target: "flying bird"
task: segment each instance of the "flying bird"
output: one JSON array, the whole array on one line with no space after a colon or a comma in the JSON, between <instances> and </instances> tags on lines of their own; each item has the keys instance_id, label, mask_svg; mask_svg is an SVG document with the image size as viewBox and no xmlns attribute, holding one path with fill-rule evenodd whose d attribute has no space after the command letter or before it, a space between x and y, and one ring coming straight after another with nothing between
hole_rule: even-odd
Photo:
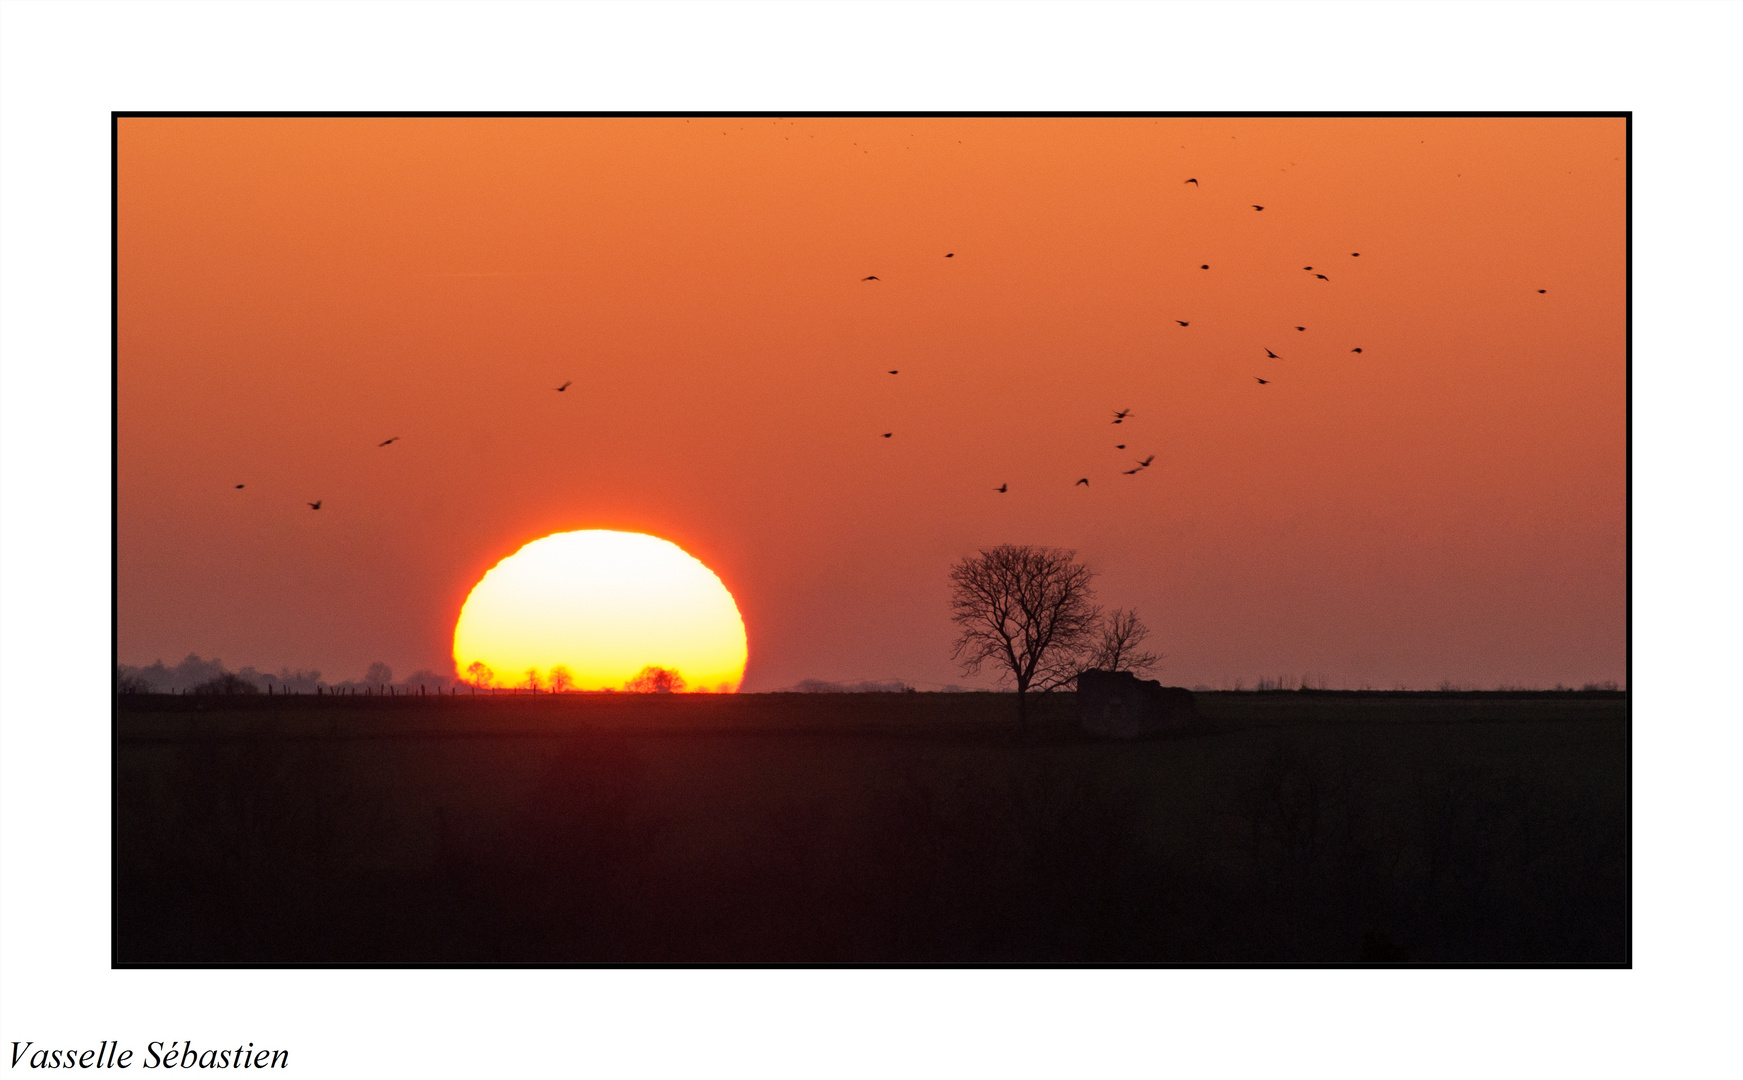
<instances>
[{"instance_id":1,"label":"flying bird","mask_svg":"<svg viewBox=\"0 0 1743 1080\"><path fill-rule=\"evenodd\" d=\"M1360 354L1363 352L1363 348L1357 347L1351 350L1353 353Z\"/></svg>"},{"instance_id":2,"label":"flying bird","mask_svg":"<svg viewBox=\"0 0 1743 1080\"><path fill-rule=\"evenodd\" d=\"M1150 466L1153 462L1155 458L1154 453L1138 463L1140 468L1144 468Z\"/></svg>"},{"instance_id":3,"label":"flying bird","mask_svg":"<svg viewBox=\"0 0 1743 1080\"><path fill-rule=\"evenodd\" d=\"M1114 414L1115 418L1114 423L1120 423L1125 418L1131 414L1131 409L1123 409L1118 411Z\"/></svg>"},{"instance_id":4,"label":"flying bird","mask_svg":"<svg viewBox=\"0 0 1743 1080\"><path fill-rule=\"evenodd\" d=\"M1251 204L1256 211L1261 211L1265 208L1263 206L1255 204Z\"/></svg>"},{"instance_id":5,"label":"flying bird","mask_svg":"<svg viewBox=\"0 0 1743 1080\"><path fill-rule=\"evenodd\" d=\"M1196 186L1199 185L1199 181L1195 178L1189 178L1182 182L1192 184Z\"/></svg>"},{"instance_id":6,"label":"flying bird","mask_svg":"<svg viewBox=\"0 0 1743 1080\"><path fill-rule=\"evenodd\" d=\"M1540 289L1536 291L1540 294L1544 294L1548 291L1545 289Z\"/></svg>"},{"instance_id":7,"label":"flying bird","mask_svg":"<svg viewBox=\"0 0 1743 1080\"><path fill-rule=\"evenodd\" d=\"M1202 270L1206 270L1210 269L1209 264L1204 264L1200 266Z\"/></svg>"},{"instance_id":8,"label":"flying bird","mask_svg":"<svg viewBox=\"0 0 1743 1080\"><path fill-rule=\"evenodd\" d=\"M881 436L887 439L892 437L893 432L886 432Z\"/></svg>"},{"instance_id":9,"label":"flying bird","mask_svg":"<svg viewBox=\"0 0 1743 1080\"><path fill-rule=\"evenodd\" d=\"M1270 349L1266 348L1265 350L1269 358L1276 359L1282 359L1278 355L1271 351Z\"/></svg>"},{"instance_id":10,"label":"flying bird","mask_svg":"<svg viewBox=\"0 0 1743 1080\"><path fill-rule=\"evenodd\" d=\"M1352 252L1352 257L1359 257L1360 252Z\"/></svg>"},{"instance_id":11,"label":"flying bird","mask_svg":"<svg viewBox=\"0 0 1743 1080\"><path fill-rule=\"evenodd\" d=\"M1305 266L1303 271L1312 271L1314 268L1311 266Z\"/></svg>"},{"instance_id":12,"label":"flying bird","mask_svg":"<svg viewBox=\"0 0 1743 1080\"><path fill-rule=\"evenodd\" d=\"M1298 331L1305 331L1306 327L1302 326L1297 326L1294 328Z\"/></svg>"},{"instance_id":13,"label":"flying bird","mask_svg":"<svg viewBox=\"0 0 1743 1080\"><path fill-rule=\"evenodd\" d=\"M1189 322L1181 320L1175 320L1181 327L1185 327L1189 326Z\"/></svg>"},{"instance_id":14,"label":"flying bird","mask_svg":"<svg viewBox=\"0 0 1743 1080\"><path fill-rule=\"evenodd\" d=\"M1329 282L1329 278L1322 274L1315 274L1316 278L1327 281Z\"/></svg>"},{"instance_id":15,"label":"flying bird","mask_svg":"<svg viewBox=\"0 0 1743 1080\"><path fill-rule=\"evenodd\" d=\"M877 281L881 279L874 275L873 275L860 279L863 281Z\"/></svg>"},{"instance_id":16,"label":"flying bird","mask_svg":"<svg viewBox=\"0 0 1743 1080\"><path fill-rule=\"evenodd\" d=\"M317 511L321 509L323 500L319 500L307 504L312 509Z\"/></svg>"},{"instance_id":17,"label":"flying bird","mask_svg":"<svg viewBox=\"0 0 1743 1080\"><path fill-rule=\"evenodd\" d=\"M1142 467L1122 471L1124 475L1134 475L1143 470Z\"/></svg>"},{"instance_id":18,"label":"flying bird","mask_svg":"<svg viewBox=\"0 0 1743 1080\"><path fill-rule=\"evenodd\" d=\"M943 257L947 258L951 258L954 257L954 253L948 253Z\"/></svg>"},{"instance_id":19,"label":"flying bird","mask_svg":"<svg viewBox=\"0 0 1743 1080\"><path fill-rule=\"evenodd\" d=\"M1256 381L1261 385L1268 384L1270 380L1268 380L1255 376Z\"/></svg>"},{"instance_id":20,"label":"flying bird","mask_svg":"<svg viewBox=\"0 0 1743 1080\"><path fill-rule=\"evenodd\" d=\"M999 487L993 490L999 493L1006 493L1009 484L1002 483Z\"/></svg>"},{"instance_id":21,"label":"flying bird","mask_svg":"<svg viewBox=\"0 0 1743 1080\"><path fill-rule=\"evenodd\" d=\"M1122 450L1126 448L1126 444L1116 444L1116 449L1122 449Z\"/></svg>"},{"instance_id":22,"label":"flying bird","mask_svg":"<svg viewBox=\"0 0 1743 1080\"><path fill-rule=\"evenodd\" d=\"M1072 486L1088 486L1090 481L1086 478L1081 478Z\"/></svg>"},{"instance_id":23,"label":"flying bird","mask_svg":"<svg viewBox=\"0 0 1743 1080\"><path fill-rule=\"evenodd\" d=\"M888 371L889 374L894 375L899 374L899 369L892 369Z\"/></svg>"},{"instance_id":24,"label":"flying bird","mask_svg":"<svg viewBox=\"0 0 1743 1080\"><path fill-rule=\"evenodd\" d=\"M572 383L571 379L560 386L554 389L558 392L564 392Z\"/></svg>"},{"instance_id":25,"label":"flying bird","mask_svg":"<svg viewBox=\"0 0 1743 1080\"><path fill-rule=\"evenodd\" d=\"M378 444L378 447L385 447L401 438L397 436L394 436Z\"/></svg>"},{"instance_id":26,"label":"flying bird","mask_svg":"<svg viewBox=\"0 0 1743 1080\"><path fill-rule=\"evenodd\" d=\"M243 489L246 485L240 484L235 485L235 489Z\"/></svg>"}]
</instances>

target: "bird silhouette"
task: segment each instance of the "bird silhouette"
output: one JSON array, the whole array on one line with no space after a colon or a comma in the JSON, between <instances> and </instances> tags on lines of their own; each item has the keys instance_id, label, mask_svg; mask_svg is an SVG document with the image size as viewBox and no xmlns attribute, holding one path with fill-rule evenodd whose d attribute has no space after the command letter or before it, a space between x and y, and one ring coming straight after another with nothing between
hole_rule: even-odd
<instances>
[{"instance_id":1,"label":"bird silhouette","mask_svg":"<svg viewBox=\"0 0 1743 1080\"><path fill-rule=\"evenodd\" d=\"M1134 475L1143 470L1142 467L1122 471L1124 475Z\"/></svg>"},{"instance_id":2,"label":"bird silhouette","mask_svg":"<svg viewBox=\"0 0 1743 1080\"><path fill-rule=\"evenodd\" d=\"M1088 478L1081 478L1072 486L1088 486L1089 482Z\"/></svg>"},{"instance_id":3,"label":"bird silhouette","mask_svg":"<svg viewBox=\"0 0 1743 1080\"><path fill-rule=\"evenodd\" d=\"M1182 182L1192 184L1196 186L1199 185L1199 181L1195 178L1189 178Z\"/></svg>"},{"instance_id":4,"label":"bird silhouette","mask_svg":"<svg viewBox=\"0 0 1743 1080\"><path fill-rule=\"evenodd\" d=\"M1126 444L1116 444L1116 449L1122 449L1122 450L1126 448Z\"/></svg>"},{"instance_id":5,"label":"bird silhouette","mask_svg":"<svg viewBox=\"0 0 1743 1080\"><path fill-rule=\"evenodd\" d=\"M558 392L564 392L572 383L571 379L560 386L554 389Z\"/></svg>"},{"instance_id":6,"label":"bird silhouette","mask_svg":"<svg viewBox=\"0 0 1743 1080\"><path fill-rule=\"evenodd\" d=\"M1360 252L1352 252L1352 257L1359 257Z\"/></svg>"},{"instance_id":7,"label":"bird silhouette","mask_svg":"<svg viewBox=\"0 0 1743 1080\"><path fill-rule=\"evenodd\" d=\"M235 485L235 489L243 489L246 485L240 484Z\"/></svg>"},{"instance_id":8,"label":"bird silhouette","mask_svg":"<svg viewBox=\"0 0 1743 1080\"><path fill-rule=\"evenodd\" d=\"M1314 268L1311 266L1305 266L1303 271L1312 271Z\"/></svg>"},{"instance_id":9,"label":"bird silhouette","mask_svg":"<svg viewBox=\"0 0 1743 1080\"><path fill-rule=\"evenodd\" d=\"M396 441L398 441L400 437L394 436L378 444L378 447L385 447Z\"/></svg>"},{"instance_id":10,"label":"bird silhouette","mask_svg":"<svg viewBox=\"0 0 1743 1080\"><path fill-rule=\"evenodd\" d=\"M863 281L877 281L881 279L874 275L860 279Z\"/></svg>"},{"instance_id":11,"label":"bird silhouette","mask_svg":"<svg viewBox=\"0 0 1743 1080\"><path fill-rule=\"evenodd\" d=\"M1268 384L1270 380L1268 380L1255 376L1256 381L1261 385Z\"/></svg>"},{"instance_id":12,"label":"bird silhouette","mask_svg":"<svg viewBox=\"0 0 1743 1080\"><path fill-rule=\"evenodd\" d=\"M1140 468L1144 468L1150 466L1155 459L1155 455L1152 454L1138 463Z\"/></svg>"},{"instance_id":13,"label":"bird silhouette","mask_svg":"<svg viewBox=\"0 0 1743 1080\"><path fill-rule=\"evenodd\" d=\"M1201 265L1201 270L1206 270L1210 269L1209 263Z\"/></svg>"},{"instance_id":14,"label":"bird silhouette","mask_svg":"<svg viewBox=\"0 0 1743 1080\"><path fill-rule=\"evenodd\" d=\"M1114 424L1118 424L1124 421L1122 420L1131 414L1131 409L1123 409L1114 414L1115 417Z\"/></svg>"},{"instance_id":15,"label":"bird silhouette","mask_svg":"<svg viewBox=\"0 0 1743 1080\"><path fill-rule=\"evenodd\" d=\"M1302 326L1297 326L1294 328L1298 331L1305 331L1306 327Z\"/></svg>"},{"instance_id":16,"label":"bird silhouette","mask_svg":"<svg viewBox=\"0 0 1743 1080\"><path fill-rule=\"evenodd\" d=\"M1189 322L1181 320L1175 320L1181 327L1185 327L1189 326Z\"/></svg>"},{"instance_id":17,"label":"bird silhouette","mask_svg":"<svg viewBox=\"0 0 1743 1080\"><path fill-rule=\"evenodd\" d=\"M1351 350L1353 353L1360 354L1363 352L1363 348L1357 347Z\"/></svg>"},{"instance_id":18,"label":"bird silhouette","mask_svg":"<svg viewBox=\"0 0 1743 1080\"><path fill-rule=\"evenodd\" d=\"M999 493L1006 493L1009 484L1002 483L999 487L993 490Z\"/></svg>"},{"instance_id":19,"label":"bird silhouette","mask_svg":"<svg viewBox=\"0 0 1743 1080\"><path fill-rule=\"evenodd\" d=\"M1322 274L1315 274L1316 278L1327 281L1329 282L1329 278Z\"/></svg>"},{"instance_id":20,"label":"bird silhouette","mask_svg":"<svg viewBox=\"0 0 1743 1080\"><path fill-rule=\"evenodd\" d=\"M882 434L882 438L883 437L887 439L893 437L893 432L887 432Z\"/></svg>"},{"instance_id":21,"label":"bird silhouette","mask_svg":"<svg viewBox=\"0 0 1743 1080\"><path fill-rule=\"evenodd\" d=\"M1256 211L1262 211L1265 207L1260 205L1255 204L1251 204Z\"/></svg>"},{"instance_id":22,"label":"bird silhouette","mask_svg":"<svg viewBox=\"0 0 1743 1080\"><path fill-rule=\"evenodd\" d=\"M1282 359L1278 355L1271 351L1270 349L1266 348L1265 350L1269 358L1276 359Z\"/></svg>"},{"instance_id":23,"label":"bird silhouette","mask_svg":"<svg viewBox=\"0 0 1743 1080\"><path fill-rule=\"evenodd\" d=\"M947 258L951 258L954 257L954 253L948 253L943 257Z\"/></svg>"},{"instance_id":24,"label":"bird silhouette","mask_svg":"<svg viewBox=\"0 0 1743 1080\"><path fill-rule=\"evenodd\" d=\"M888 371L889 374L894 375L899 374L899 369L892 369Z\"/></svg>"},{"instance_id":25,"label":"bird silhouette","mask_svg":"<svg viewBox=\"0 0 1743 1080\"><path fill-rule=\"evenodd\" d=\"M1548 291L1545 289L1539 289L1536 291L1540 294L1544 294Z\"/></svg>"},{"instance_id":26,"label":"bird silhouette","mask_svg":"<svg viewBox=\"0 0 1743 1080\"><path fill-rule=\"evenodd\" d=\"M323 500L319 500L307 504L312 509L317 511L321 509Z\"/></svg>"}]
</instances>

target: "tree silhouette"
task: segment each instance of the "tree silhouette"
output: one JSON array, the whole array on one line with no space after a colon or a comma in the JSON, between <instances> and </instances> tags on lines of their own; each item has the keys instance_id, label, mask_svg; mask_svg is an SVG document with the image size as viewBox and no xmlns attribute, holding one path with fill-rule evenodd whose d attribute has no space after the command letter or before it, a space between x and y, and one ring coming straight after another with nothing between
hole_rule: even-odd
<instances>
[{"instance_id":1,"label":"tree silhouette","mask_svg":"<svg viewBox=\"0 0 1743 1080\"><path fill-rule=\"evenodd\" d=\"M1156 666L1163 657L1159 654L1140 650L1139 646L1151 633L1133 609L1115 609L1097 627L1096 637L1088 661L1090 667L1112 671L1126 671L1141 674Z\"/></svg>"},{"instance_id":2,"label":"tree silhouette","mask_svg":"<svg viewBox=\"0 0 1743 1080\"><path fill-rule=\"evenodd\" d=\"M466 669L467 680L476 688L488 688L493 684L495 676L493 671L481 661L473 661Z\"/></svg>"},{"instance_id":3,"label":"tree silhouette","mask_svg":"<svg viewBox=\"0 0 1743 1080\"><path fill-rule=\"evenodd\" d=\"M1006 544L980 552L952 566L952 619L961 629L952 651L966 675L975 673L989 660L995 663L1002 679L1007 672L1015 683L1020 724L1027 725L1028 693L1049 691L1076 676L1081 656L1093 643L1101 611L1093 602L1092 571L1076 561L1074 550Z\"/></svg>"},{"instance_id":4,"label":"tree silhouette","mask_svg":"<svg viewBox=\"0 0 1743 1080\"><path fill-rule=\"evenodd\" d=\"M533 693L537 693L541 686L541 680L539 672L536 667L529 667L525 673L524 681L522 685Z\"/></svg>"},{"instance_id":5,"label":"tree silhouette","mask_svg":"<svg viewBox=\"0 0 1743 1080\"><path fill-rule=\"evenodd\" d=\"M625 684L624 689L629 692L646 693L664 693L683 692L686 682L676 670L671 670L658 666L651 665L645 667L634 677Z\"/></svg>"},{"instance_id":6,"label":"tree silhouette","mask_svg":"<svg viewBox=\"0 0 1743 1080\"><path fill-rule=\"evenodd\" d=\"M549 670L547 678L549 687L553 693L563 693L572 687L574 682L572 672L565 665L559 664L554 666Z\"/></svg>"}]
</instances>

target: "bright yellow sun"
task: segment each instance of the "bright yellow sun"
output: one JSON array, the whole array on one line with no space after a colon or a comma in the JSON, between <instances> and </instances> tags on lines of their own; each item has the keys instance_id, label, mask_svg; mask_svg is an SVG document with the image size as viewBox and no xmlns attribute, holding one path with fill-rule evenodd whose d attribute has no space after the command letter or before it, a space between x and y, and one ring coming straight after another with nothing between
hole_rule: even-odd
<instances>
[{"instance_id":1,"label":"bright yellow sun","mask_svg":"<svg viewBox=\"0 0 1743 1080\"><path fill-rule=\"evenodd\" d=\"M633 688L734 692L740 684L747 659L746 631L733 598L712 570L674 544L650 535L604 530L586 530L554 534L529 543L488 571L468 595L455 628L454 660L461 677L482 685L527 686L530 674L536 686L593 690Z\"/></svg>"}]
</instances>

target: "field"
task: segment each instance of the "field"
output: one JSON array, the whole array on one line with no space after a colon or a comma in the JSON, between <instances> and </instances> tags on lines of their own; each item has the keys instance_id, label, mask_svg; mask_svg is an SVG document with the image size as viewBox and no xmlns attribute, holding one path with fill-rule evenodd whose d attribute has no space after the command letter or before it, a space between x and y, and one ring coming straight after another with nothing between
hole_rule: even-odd
<instances>
[{"instance_id":1,"label":"field","mask_svg":"<svg viewBox=\"0 0 1743 1080\"><path fill-rule=\"evenodd\" d=\"M1629 719L1624 693L1356 693L1304 691L1198 693L1201 721L1188 732L1127 743L1096 742L1071 727L1072 695L1053 695L1022 733L1009 694L576 695L385 699L123 696L115 716L115 964L292 963L1630 963Z\"/></svg>"}]
</instances>

